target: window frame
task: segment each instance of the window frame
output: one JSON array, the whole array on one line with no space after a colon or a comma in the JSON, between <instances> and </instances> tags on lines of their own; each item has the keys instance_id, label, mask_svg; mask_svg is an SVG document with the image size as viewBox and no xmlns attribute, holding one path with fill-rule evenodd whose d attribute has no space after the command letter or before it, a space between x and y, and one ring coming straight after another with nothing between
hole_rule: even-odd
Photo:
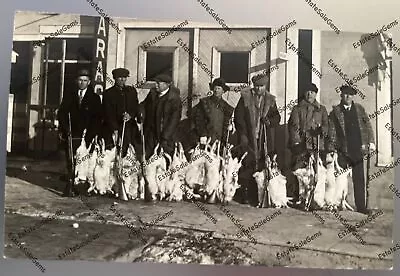
<instances>
[{"instance_id":1,"label":"window frame","mask_svg":"<svg viewBox=\"0 0 400 276\"><path fill-rule=\"evenodd\" d=\"M246 52L249 54L248 71L248 78L246 84L248 84L251 78L254 73L251 72L251 68L254 68L256 59L255 58L255 48L247 47L240 47L228 46L226 47L212 47L212 71L214 74L215 78L217 78L221 76L221 53L231 52L239 52L241 53ZM234 88L239 86L246 83L242 82L236 83L231 83L227 82L226 84L231 87Z\"/></svg>"},{"instance_id":2,"label":"window frame","mask_svg":"<svg viewBox=\"0 0 400 276\"><path fill-rule=\"evenodd\" d=\"M138 65L137 82L144 80L146 76L147 58L147 52L161 52L172 53L173 57L172 58L172 78L175 85L178 83L179 75L179 48L174 46L153 46L145 48L142 46L138 46ZM145 79L145 84L151 84L156 82L149 80Z\"/></svg>"}]
</instances>

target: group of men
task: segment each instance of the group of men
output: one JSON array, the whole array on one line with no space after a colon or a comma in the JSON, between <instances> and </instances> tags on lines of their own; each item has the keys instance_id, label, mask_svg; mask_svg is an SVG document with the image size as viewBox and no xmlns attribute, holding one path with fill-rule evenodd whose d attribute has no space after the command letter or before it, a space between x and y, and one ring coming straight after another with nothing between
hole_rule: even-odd
<instances>
[{"instance_id":1,"label":"group of men","mask_svg":"<svg viewBox=\"0 0 400 276\"><path fill-rule=\"evenodd\" d=\"M181 117L182 105L179 89L173 86L171 77L167 75L160 75L155 78L156 87L151 89L145 100L139 105L136 88L125 85L130 72L122 67L111 71L116 84L104 92L102 102L90 86L89 70L80 70L77 79L77 87L73 90L65 92L58 114L60 130L65 140L69 125L68 116L70 113L74 153L81 142L83 130L87 129L85 140L88 145L96 135L105 139L108 148L118 145L123 131L122 156L126 153L129 144L133 144L138 155L142 156L141 136L137 125L143 123L143 132L146 148L146 158L158 142L166 152L172 153L174 149L175 137ZM216 78L210 85L210 92L193 109L191 119L197 141L205 145L210 137L211 141L220 140L225 145L231 142L232 129L235 128L237 141L232 151L236 156L248 152L239 175L243 203L257 204L257 186L251 175L265 166L266 153L275 152L275 146L271 137L271 130L279 125L281 118L274 95L270 94L266 87L268 80L266 76L253 76L252 87L241 89L241 97L235 109L223 99L222 95L230 90L223 78ZM319 152L323 162L327 152L337 152L339 165L344 168L352 166L355 201L358 212L368 213L366 205L366 176L362 160L366 153L375 150L374 135L371 124L363 107L353 100L356 90L346 85L341 87L341 99L328 116L326 108L315 100L319 89L311 82L305 89L303 98L292 110L288 124L289 146L292 153L292 170L306 166L309 157L315 150L316 140L319 139ZM73 188L67 185L64 195L69 196L73 195Z\"/></svg>"},{"instance_id":2,"label":"group of men","mask_svg":"<svg viewBox=\"0 0 400 276\"><path fill-rule=\"evenodd\" d=\"M135 148L137 156L141 156L143 152L141 145L141 136L137 124L143 124L143 132L146 142L146 158L158 142L166 152L172 153L174 148L174 141L173 136L180 121L182 108L179 89L171 85L172 81L170 76L162 74L155 77L156 87L151 89L145 100L139 105L137 90L132 86L125 85L130 72L123 67L112 70L115 85L104 91L102 101L90 84L90 70L79 70L75 86L69 90L64 92L63 98L58 113L59 127L61 138L64 142L67 159L67 167L69 178L63 196L74 196L80 192L72 185L73 170L72 161L67 142L67 135L71 132L72 140L72 150L74 154L80 145L83 135L87 146L91 143L96 136L100 139L104 139L106 150L117 146L122 156L126 155L129 144L132 144Z\"/></svg>"},{"instance_id":3,"label":"group of men","mask_svg":"<svg viewBox=\"0 0 400 276\"><path fill-rule=\"evenodd\" d=\"M310 156L317 151L325 166L327 153L334 152L338 154L338 163L343 168L352 168L355 203L357 211L368 214L366 194L365 156L369 156L375 149L374 135L370 121L365 110L360 103L354 103L354 96L358 92L350 86L345 85L341 87L340 101L328 115L326 108L315 99L319 89L315 84L309 83L306 87L302 98L297 105L293 107L288 124L288 146L292 154L292 171L307 166ZM208 137L228 143L229 135L233 122L236 129L237 144L233 150L237 156L249 152L239 173L239 182L241 189L239 196L243 202L253 205L260 205L257 195L257 186L252 176L254 172L264 169L266 165L266 152L270 157L275 151L275 145L272 130L279 125L281 117L277 107L275 97L266 88L268 81L267 76L257 75L252 78L252 86L241 90L241 97L236 107L232 107L222 98L222 94L230 89L222 78L215 79L210 85L211 95L202 99L195 109L194 115L195 129L201 142L205 143ZM305 203L299 201L298 189L294 195L295 201L300 205Z\"/></svg>"}]
</instances>

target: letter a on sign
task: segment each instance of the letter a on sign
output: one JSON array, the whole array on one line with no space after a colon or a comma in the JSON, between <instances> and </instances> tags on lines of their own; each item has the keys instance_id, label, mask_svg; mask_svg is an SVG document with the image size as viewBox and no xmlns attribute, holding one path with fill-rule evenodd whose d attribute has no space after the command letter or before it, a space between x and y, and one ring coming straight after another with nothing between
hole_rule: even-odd
<instances>
[{"instance_id":1,"label":"letter a on sign","mask_svg":"<svg viewBox=\"0 0 400 276\"><path fill-rule=\"evenodd\" d=\"M105 37L107 36L106 33L105 21L103 17L100 17L99 26L97 34L98 37L100 37L100 32L103 32L103 36Z\"/></svg>"}]
</instances>

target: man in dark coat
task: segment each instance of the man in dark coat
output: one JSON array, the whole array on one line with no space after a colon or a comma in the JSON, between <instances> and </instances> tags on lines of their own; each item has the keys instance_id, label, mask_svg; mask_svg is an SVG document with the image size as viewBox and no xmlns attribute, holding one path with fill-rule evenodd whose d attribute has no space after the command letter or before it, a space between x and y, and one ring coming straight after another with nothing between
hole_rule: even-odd
<instances>
[{"instance_id":1,"label":"man in dark coat","mask_svg":"<svg viewBox=\"0 0 400 276\"><path fill-rule=\"evenodd\" d=\"M329 123L327 111L325 107L316 101L316 96L318 89L315 84L311 83L306 86L304 97L299 104L293 107L288 123L289 141L289 147L292 152L292 169L293 171L299 168L306 168L310 156L316 149L318 135L320 135L319 142L319 153L323 162L326 156L326 151L331 151L328 147L328 137ZM298 199L298 185L295 185L294 193L295 201ZM305 199L302 199L304 204Z\"/></svg>"},{"instance_id":2,"label":"man in dark coat","mask_svg":"<svg viewBox=\"0 0 400 276\"><path fill-rule=\"evenodd\" d=\"M72 165L70 161L67 138L69 131L69 113L71 120L71 129L73 153L75 154L77 149L80 145L84 130L86 129L85 140L87 147L89 145L100 129L101 115L101 101L99 96L94 93L93 89L90 85L90 72L87 70L79 70L77 78L77 83L72 89L64 91L62 102L58 112L59 128L62 139L65 143L65 147L67 159L67 167L69 178L70 178L64 190L63 196L73 196L76 191L73 191L71 179L73 176Z\"/></svg>"},{"instance_id":3,"label":"man in dark coat","mask_svg":"<svg viewBox=\"0 0 400 276\"><path fill-rule=\"evenodd\" d=\"M214 82L209 84L211 90L208 94L208 97L202 98L196 108L194 114L195 129L199 138L201 144L206 144L207 138L211 138L211 143L217 140L226 143L228 129L234 108L228 104L222 97L223 92L229 91L229 87L226 84L224 78L218 78L213 81Z\"/></svg>"},{"instance_id":4,"label":"man in dark coat","mask_svg":"<svg viewBox=\"0 0 400 276\"><path fill-rule=\"evenodd\" d=\"M181 118L182 106L180 98L180 90L172 85L172 77L162 74L153 79L156 81L156 88L151 89L145 100L141 104L141 108L144 118L144 133L146 144L146 159L152 154L155 147L158 143L163 147L164 151L172 155L174 150L175 136L176 131Z\"/></svg>"},{"instance_id":5,"label":"man in dark coat","mask_svg":"<svg viewBox=\"0 0 400 276\"><path fill-rule=\"evenodd\" d=\"M353 98L357 91L350 86L345 85L340 87L341 93L341 101L339 105L334 106L329 116L330 122L330 131L329 133L331 142L338 154L338 159L339 165L343 168L352 167L352 174L354 190L355 204L358 212L367 214L371 211L367 209L366 188L366 183L367 177L364 173L364 156L371 158L367 155L375 150L374 135L371 124L364 109L360 104L353 102Z\"/></svg>"},{"instance_id":6,"label":"man in dark coat","mask_svg":"<svg viewBox=\"0 0 400 276\"><path fill-rule=\"evenodd\" d=\"M264 139L263 124L267 131L267 148L269 154L275 151L273 139L273 133L272 129L279 125L281 117L278 111L275 98L266 88L267 80L266 76L257 75L252 78L253 88L245 89L241 91L241 97L236 107L235 112L234 120L237 133L241 147L241 154L247 151L248 155L244 160L243 167L240 171L239 178L239 182L241 186L244 203L250 203L255 205L257 201L257 186L252 176L254 172L262 169L265 161L264 150Z\"/></svg>"},{"instance_id":7,"label":"man in dark coat","mask_svg":"<svg viewBox=\"0 0 400 276\"><path fill-rule=\"evenodd\" d=\"M103 106L104 118L106 147L111 148L115 144L119 145L122 137L123 123L125 122L124 138L122 148L122 156L126 156L127 149L130 143L134 146L138 155L141 151L140 142L140 138L137 124L135 119L138 118L139 112L139 106L137 92L133 86L126 86L127 77L129 76L129 71L124 68L117 68L112 71L112 74L115 81L115 85L104 92L103 97Z\"/></svg>"}]
</instances>

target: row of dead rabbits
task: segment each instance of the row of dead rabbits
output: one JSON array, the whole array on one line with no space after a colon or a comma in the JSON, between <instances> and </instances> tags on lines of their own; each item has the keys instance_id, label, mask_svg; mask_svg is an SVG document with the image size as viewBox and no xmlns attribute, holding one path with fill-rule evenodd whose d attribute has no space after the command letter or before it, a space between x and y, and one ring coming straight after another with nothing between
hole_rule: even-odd
<instances>
[{"instance_id":1,"label":"row of dead rabbits","mask_svg":"<svg viewBox=\"0 0 400 276\"><path fill-rule=\"evenodd\" d=\"M232 157L232 145L226 148L227 152L225 162L220 154L221 142L217 140L210 146L210 138L202 151L199 144L189 151L190 156L188 162L181 143L176 143L174 152L172 157L163 150L158 144L155 148L153 154L143 165L136 155L134 147L130 145L125 156L119 161L116 147L106 151L104 140L95 138L88 147L83 137L75 156L75 184L87 181L90 186L88 190L103 195L109 192L119 198L122 188L129 199L144 199L145 183L148 183L148 190L152 200L180 201L186 198L202 199L212 203L220 202L227 203L231 201L239 187L238 180L239 171L242 166L242 162L248 153L243 154L240 159ZM321 208L336 209L353 209L346 201L348 189L348 178L351 174L351 169L344 170L339 166L336 153L329 153L327 157L327 168L318 159L318 177L312 202ZM277 163L275 154L272 159L269 167L253 174L260 192L267 183L267 189L272 205L277 208L286 207L291 198L287 198L286 187L286 177L282 175ZM307 167L298 169L292 172L298 178L300 199L304 200L306 204L312 189L312 180L315 174L313 167L314 158L312 154ZM267 172L270 177L269 181L264 182Z\"/></svg>"}]
</instances>

